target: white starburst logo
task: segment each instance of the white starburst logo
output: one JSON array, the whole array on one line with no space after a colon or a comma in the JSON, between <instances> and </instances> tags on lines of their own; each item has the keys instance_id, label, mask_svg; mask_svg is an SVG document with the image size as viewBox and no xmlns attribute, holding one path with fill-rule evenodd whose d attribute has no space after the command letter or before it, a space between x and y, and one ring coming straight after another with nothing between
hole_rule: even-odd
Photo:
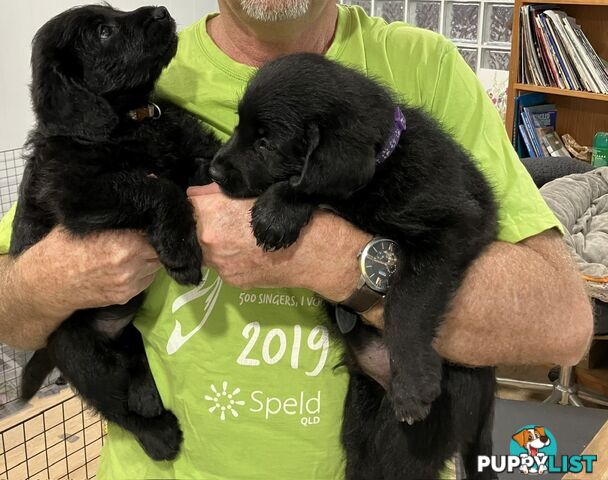
<instances>
[{"instance_id":1,"label":"white starburst logo","mask_svg":"<svg viewBox=\"0 0 608 480\"><path fill-rule=\"evenodd\" d=\"M222 384L222 389L220 392L212 383L210 387L214 395L205 395L204 399L214 404L209 408L209 412L212 413L216 411L220 414L220 418L223 422L226 418L226 412L230 412L234 418L238 417L239 415L235 407L245 405L245 401L234 398L240 393L240 388L236 388L230 393L228 393L228 382L224 381Z\"/></svg>"}]
</instances>

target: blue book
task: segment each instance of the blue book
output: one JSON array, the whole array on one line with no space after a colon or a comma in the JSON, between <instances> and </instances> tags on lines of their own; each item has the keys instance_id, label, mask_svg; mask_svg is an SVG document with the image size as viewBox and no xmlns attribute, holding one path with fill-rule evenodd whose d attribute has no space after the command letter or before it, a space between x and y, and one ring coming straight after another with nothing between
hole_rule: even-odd
<instances>
[{"instance_id":1,"label":"blue book","mask_svg":"<svg viewBox=\"0 0 608 480\"><path fill-rule=\"evenodd\" d=\"M526 130L529 141L533 149L534 155L536 157L542 156L542 150L540 146L540 141L536 137L536 135L531 116L527 110L528 107L525 107L521 113L523 124Z\"/></svg>"},{"instance_id":2,"label":"blue book","mask_svg":"<svg viewBox=\"0 0 608 480\"><path fill-rule=\"evenodd\" d=\"M526 109L531 116L533 126L536 128L543 128L550 127L554 129L556 128L557 112L555 104L545 104L539 105L526 107Z\"/></svg>"},{"instance_id":3,"label":"blue book","mask_svg":"<svg viewBox=\"0 0 608 480\"><path fill-rule=\"evenodd\" d=\"M555 104L544 104L533 106L525 107L524 111L528 136L538 156L548 156L549 152L544 147L542 140L543 135L550 131L554 131L556 126L557 111Z\"/></svg>"},{"instance_id":4,"label":"blue book","mask_svg":"<svg viewBox=\"0 0 608 480\"><path fill-rule=\"evenodd\" d=\"M521 138L519 126L522 122L521 114L524 107L542 104L545 102L545 95L541 93L527 93L519 95L515 99L515 105L514 112L515 112L513 125L512 138L513 145L517 152L520 158L526 155L526 146L523 138Z\"/></svg>"},{"instance_id":5,"label":"blue book","mask_svg":"<svg viewBox=\"0 0 608 480\"><path fill-rule=\"evenodd\" d=\"M579 90L577 80L572 77L570 73L572 68L568 61L568 57L564 58L563 55L565 48L560 44L560 40L553 27L547 19L546 15L542 13L539 18L546 32L552 48L561 68L561 70L570 89Z\"/></svg>"},{"instance_id":6,"label":"blue book","mask_svg":"<svg viewBox=\"0 0 608 480\"><path fill-rule=\"evenodd\" d=\"M524 125L520 123L519 128L519 132L521 137L525 144L528 154L529 157L535 157L534 151L532 147L528 138L526 130ZM520 156L521 159L524 156Z\"/></svg>"}]
</instances>

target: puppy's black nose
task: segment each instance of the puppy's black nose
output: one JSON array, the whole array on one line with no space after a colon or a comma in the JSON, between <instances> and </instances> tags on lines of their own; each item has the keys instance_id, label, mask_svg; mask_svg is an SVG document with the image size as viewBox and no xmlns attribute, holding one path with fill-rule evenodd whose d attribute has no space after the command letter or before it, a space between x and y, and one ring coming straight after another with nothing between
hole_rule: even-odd
<instances>
[{"instance_id":1,"label":"puppy's black nose","mask_svg":"<svg viewBox=\"0 0 608 480\"><path fill-rule=\"evenodd\" d=\"M168 10L164 7L156 7L152 12L153 19L159 21L166 19L169 15Z\"/></svg>"},{"instance_id":2,"label":"puppy's black nose","mask_svg":"<svg viewBox=\"0 0 608 480\"><path fill-rule=\"evenodd\" d=\"M225 176L222 169L221 169L214 165L212 165L209 169L209 174L214 182L219 183L221 183L224 179L225 181Z\"/></svg>"}]
</instances>

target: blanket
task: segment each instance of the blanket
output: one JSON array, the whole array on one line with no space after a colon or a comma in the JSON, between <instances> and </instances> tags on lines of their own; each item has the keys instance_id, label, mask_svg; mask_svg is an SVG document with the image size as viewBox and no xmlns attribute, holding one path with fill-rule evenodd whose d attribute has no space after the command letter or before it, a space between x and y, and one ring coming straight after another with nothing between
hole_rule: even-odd
<instances>
[{"instance_id":1,"label":"blanket","mask_svg":"<svg viewBox=\"0 0 608 480\"><path fill-rule=\"evenodd\" d=\"M588 293L593 297L608 303L608 167L602 167L586 173L574 174L554 180L544 185L540 191L545 200L565 229L564 241L586 282Z\"/></svg>"}]
</instances>

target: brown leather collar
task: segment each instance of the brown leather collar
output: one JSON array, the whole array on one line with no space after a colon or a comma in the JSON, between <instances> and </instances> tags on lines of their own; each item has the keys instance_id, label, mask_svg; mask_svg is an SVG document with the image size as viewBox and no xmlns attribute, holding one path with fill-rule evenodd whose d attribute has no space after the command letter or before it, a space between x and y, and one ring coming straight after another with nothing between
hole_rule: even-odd
<instances>
[{"instance_id":1,"label":"brown leather collar","mask_svg":"<svg viewBox=\"0 0 608 480\"><path fill-rule=\"evenodd\" d=\"M151 118L155 120L161 117L162 112L159 106L152 102L147 105L139 108L128 111L127 114L130 119L137 122L141 122L148 118Z\"/></svg>"}]
</instances>

